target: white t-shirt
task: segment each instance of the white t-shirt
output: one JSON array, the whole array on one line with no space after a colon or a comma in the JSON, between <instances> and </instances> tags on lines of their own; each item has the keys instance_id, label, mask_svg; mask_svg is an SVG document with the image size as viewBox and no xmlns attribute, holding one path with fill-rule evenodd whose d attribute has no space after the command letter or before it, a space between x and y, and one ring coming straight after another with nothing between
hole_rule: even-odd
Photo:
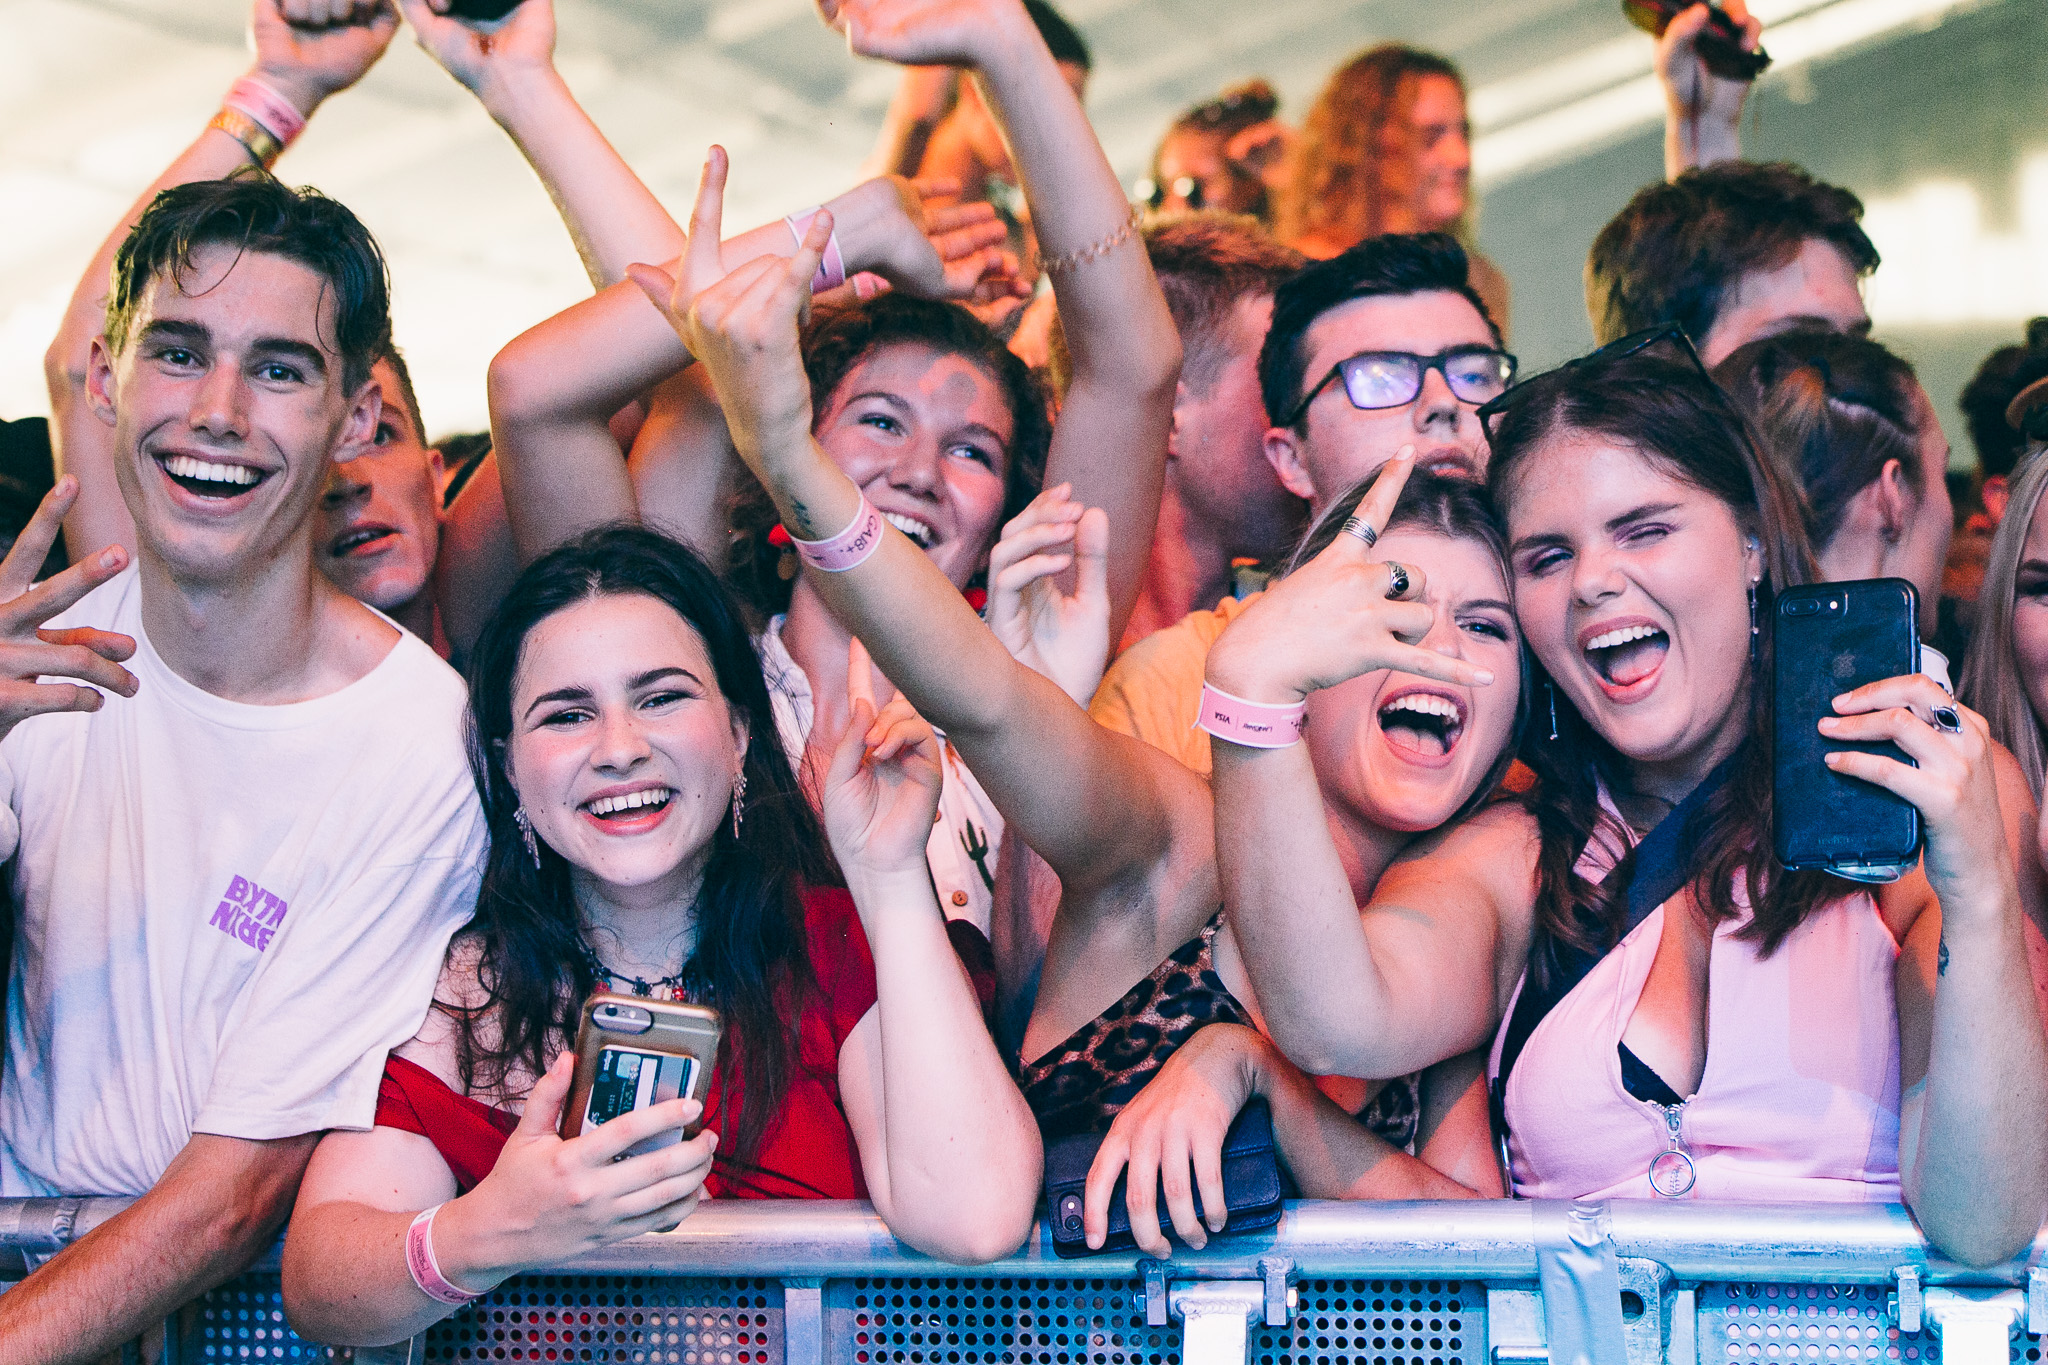
<instances>
[{"instance_id":1,"label":"white t-shirt","mask_svg":"<svg viewBox=\"0 0 2048 1365\"><path fill-rule=\"evenodd\" d=\"M412 1036L424 1019L448 939L473 912L485 837L462 745L463 686L455 673L410 633L365 677L323 698L267 707L221 700L176 675L154 651L141 626L139 579L132 567L51 624L97 625L135 638L136 698L109 695L99 713L31 717L0 742L1 840L18 820L15 954L6 994L6 1064L0 1083L0 1196L141 1195L195 1133L268 1140L330 1128L369 1128L387 1050Z\"/></svg>"},{"instance_id":2,"label":"white t-shirt","mask_svg":"<svg viewBox=\"0 0 2048 1365\"><path fill-rule=\"evenodd\" d=\"M990 934L995 876L1004 827L1003 818L953 747L942 739L942 784L936 821L927 845L927 858L941 907L948 919L963 919L973 924L985 935ZM816 714L810 679L795 662L781 639L786 616L776 615L756 641L781 740L792 763L801 764Z\"/></svg>"}]
</instances>

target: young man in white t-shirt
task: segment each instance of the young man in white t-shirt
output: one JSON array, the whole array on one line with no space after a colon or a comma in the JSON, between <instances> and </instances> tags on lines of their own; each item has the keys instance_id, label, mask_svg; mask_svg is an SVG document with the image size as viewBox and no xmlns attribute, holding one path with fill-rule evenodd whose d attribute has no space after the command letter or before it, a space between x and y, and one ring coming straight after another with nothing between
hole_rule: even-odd
<instances>
[{"instance_id":1,"label":"young man in white t-shirt","mask_svg":"<svg viewBox=\"0 0 2048 1365\"><path fill-rule=\"evenodd\" d=\"M312 511L333 467L371 444L381 403L369 368L390 337L385 265L366 229L340 204L257 177L181 184L153 202L116 256L105 333L93 343L86 388L92 412L113 431L115 474L137 529L132 566L117 548L72 571L108 580L49 623L130 637L132 678L108 676L130 643L104 635L50 637L67 656L35 643L28 596L0 611L0 721L11 719L10 692L57 671L108 687L100 703L68 690L82 710L22 719L0 743L0 835L19 834L13 888L18 916L0 1091L0 1196L91 1194L141 1197L6 1294L0 1313L0 1362L94 1358L248 1264L281 1224L319 1132L370 1126L385 1053L422 1023L447 940L473 909L483 829L462 747L463 686L428 646L334 587L314 566ZM19 587L28 569L0 567L0 592Z\"/></svg>"}]
</instances>

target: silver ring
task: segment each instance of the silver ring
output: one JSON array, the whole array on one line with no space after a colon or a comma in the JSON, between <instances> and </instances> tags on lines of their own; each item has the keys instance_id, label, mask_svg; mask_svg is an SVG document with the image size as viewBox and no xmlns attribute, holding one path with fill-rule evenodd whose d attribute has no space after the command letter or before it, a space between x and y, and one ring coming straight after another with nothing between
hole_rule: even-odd
<instances>
[{"instance_id":1,"label":"silver ring","mask_svg":"<svg viewBox=\"0 0 2048 1365\"><path fill-rule=\"evenodd\" d=\"M1386 566L1390 575L1390 583L1386 593L1388 600L1402 598L1412 585L1407 568L1397 562L1387 561Z\"/></svg>"},{"instance_id":2,"label":"silver ring","mask_svg":"<svg viewBox=\"0 0 2048 1365\"><path fill-rule=\"evenodd\" d=\"M1954 705L1939 705L1930 709L1933 727L1939 731L1951 734L1960 734L1963 729L1960 714Z\"/></svg>"},{"instance_id":3,"label":"silver ring","mask_svg":"<svg viewBox=\"0 0 2048 1365\"><path fill-rule=\"evenodd\" d=\"M1375 547L1379 535L1369 523L1357 515L1347 517L1340 527L1340 532L1352 535L1363 541L1368 548Z\"/></svg>"}]
</instances>

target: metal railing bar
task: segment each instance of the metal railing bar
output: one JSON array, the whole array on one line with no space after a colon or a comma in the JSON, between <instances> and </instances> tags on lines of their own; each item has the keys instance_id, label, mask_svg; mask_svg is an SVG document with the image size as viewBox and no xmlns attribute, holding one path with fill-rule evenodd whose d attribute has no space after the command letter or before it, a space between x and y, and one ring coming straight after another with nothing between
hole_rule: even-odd
<instances>
[{"instance_id":1,"label":"metal railing bar","mask_svg":"<svg viewBox=\"0 0 2048 1365\"><path fill-rule=\"evenodd\" d=\"M1726 1205L1618 1200L1609 1202L1610 1234L1616 1255L1657 1261L1682 1280L1857 1284L1888 1284L1899 1266L1921 1267L1926 1284L2024 1285L2029 1267L2048 1262L2048 1233L2023 1256L1984 1270L1961 1267L1934 1253L1905 1209L1896 1205ZM1061 1279L1138 1276L1141 1255L1129 1251L1072 1261L1057 1259L1042 1224L1020 1252L986 1267L958 1268L926 1258L894 1239L869 1204L833 1201L705 1203L677 1232L642 1236L544 1272L722 1277L1011 1276ZM1531 1202L1499 1200L1462 1202L1299 1202L1288 1205L1277 1227L1264 1233L1218 1239L1203 1253L1180 1251L1167 1263L1174 1278L1260 1279L1260 1259L1284 1256L1305 1276L1375 1276L1508 1280L1534 1280L1537 1261ZM123 1198L0 1200L0 1259L12 1252L52 1253L127 1205ZM274 1272L279 1263L275 1246L252 1269Z\"/></svg>"}]
</instances>

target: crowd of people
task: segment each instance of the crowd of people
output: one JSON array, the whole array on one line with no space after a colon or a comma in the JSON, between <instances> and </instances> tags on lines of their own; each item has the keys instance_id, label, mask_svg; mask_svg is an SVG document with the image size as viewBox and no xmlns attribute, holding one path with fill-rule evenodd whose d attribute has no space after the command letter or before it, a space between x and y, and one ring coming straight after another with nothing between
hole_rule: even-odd
<instances>
[{"instance_id":1,"label":"crowd of people","mask_svg":"<svg viewBox=\"0 0 2048 1365\"><path fill-rule=\"evenodd\" d=\"M820 0L854 53L904 68L864 182L758 228L724 223L725 151L709 149L691 221L679 226L619 157L555 71L552 0L477 26L436 0L254 0L254 65L96 254L49 349L47 449L9 460L12 547L0 568L0 849L11 857L0 1196L125 1195L134 1201L7 1291L0 1362L94 1360L249 1264L287 1224L282 1285L293 1328L326 1343L402 1341L513 1276L687 1220L703 1199L865 1199L912 1248L960 1264L1000 1259L1031 1235L1053 1149L1092 1145L1078 1234L1096 1248L1122 1220L1147 1254L1203 1245L1226 1227L1225 1139L1259 1100L1290 1192L1325 1199L1548 1197L1903 1202L1947 1256L1988 1265L2031 1243L2048 1211L2048 830L2038 813L2048 756L2048 322L1990 358L1965 396L1979 472L1964 477L1913 367L1870 336L1861 283L1880 266L1852 192L1739 154L1745 84L1703 65L1701 4L1659 38L1668 164L1590 244L1585 290L1599 350L1533 377L1508 349L1509 281L1473 249L1466 85L1444 57L1386 44L1345 61L1296 130L1255 80L1177 118L1135 196L1118 181L1084 113L1088 46L1041 0ZM347 206L270 174L307 119L372 68L402 26L487 108L559 207L593 292L506 345L487 370L491 430L434 441L392 333L384 258ZM1845 691L1817 727L1830 769L1916 807L1925 851L1903 867L1788 870L1774 844L1774 598L1783 588L1873 577L1910 582L1921 608L1918 670ZM714 1006L725 1028L709 1087L562 1137L580 1014L593 991Z\"/></svg>"}]
</instances>

